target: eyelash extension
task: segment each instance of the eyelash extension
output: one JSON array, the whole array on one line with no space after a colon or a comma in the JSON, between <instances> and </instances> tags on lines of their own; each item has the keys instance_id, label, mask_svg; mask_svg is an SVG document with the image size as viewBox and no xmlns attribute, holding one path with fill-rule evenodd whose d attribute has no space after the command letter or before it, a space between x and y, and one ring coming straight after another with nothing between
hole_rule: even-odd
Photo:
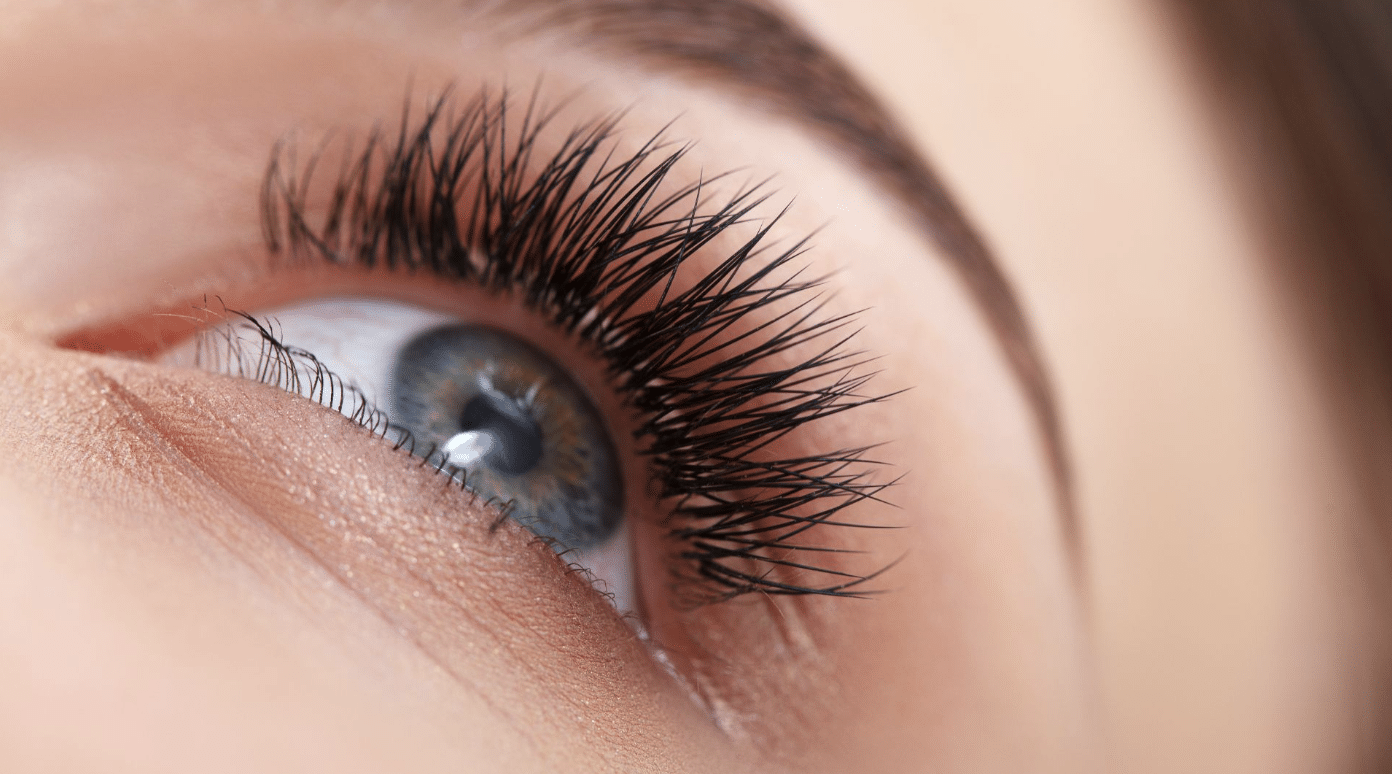
<instances>
[{"instance_id":1,"label":"eyelash extension","mask_svg":"<svg viewBox=\"0 0 1392 774\"><path fill-rule=\"evenodd\" d=\"M804 279L796 261L807 250L808 238L775 251L768 235L783 213L757 224L753 212L770 198L762 182L739 190L711 208L702 195L721 175L662 191L689 146L675 145L659 134L626 157L616 158L617 116L580 125L550 155L539 152L539 139L558 113L541 110L535 92L517 125L508 97L483 92L455 112L449 93L431 102L413 126L409 102L393 139L375 129L356 153L349 143L327 200L312 197L312 183L327 154L327 141L299 167L288 142L275 147L261 189L262 228L268 252L294 264L321 259L335 265L423 272L511 297L600 356L616 393L639 420L635 435L663 502L671 503L667 529L685 566L672 569L686 600L697 605L751 593L859 597L873 593L864 585L882 571L859 575L833 565L831 554L852 553L816 542L822 529L876 527L842 519L847 508L879 497L895 481L877 483L868 445L783 458L772 451L776 442L806 424L891 397L864 391L873 374L863 371L872 358L851 347L853 315L826 316L820 279ZM752 223L757 228L712 268L698 273L692 257L735 226ZM311 201L328 202L320 219L310 219ZM794 351L808 352L792 366L778 362Z\"/></svg>"}]
</instances>

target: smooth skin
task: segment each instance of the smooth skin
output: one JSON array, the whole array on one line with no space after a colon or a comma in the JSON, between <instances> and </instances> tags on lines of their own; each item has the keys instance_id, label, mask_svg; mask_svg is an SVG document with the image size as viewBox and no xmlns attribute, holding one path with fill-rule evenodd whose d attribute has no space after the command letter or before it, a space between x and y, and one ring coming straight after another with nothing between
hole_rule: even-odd
<instances>
[{"instance_id":1,"label":"smooth skin","mask_svg":"<svg viewBox=\"0 0 1392 774\"><path fill-rule=\"evenodd\" d=\"M1340 762L1355 698L1346 666L1356 628L1331 600L1348 598L1347 544L1357 517L1310 346L1292 330L1298 298L1271 277L1269 250L1188 56L1150 5L1081 0L1006 9L960 0L864 4L803 0L791 9L870 78L927 148L1014 278L1056 381L1076 480L1076 513L1064 514L1033 418L991 332L954 273L871 182L798 130L723 95L543 40L499 38L457 11L421 4L152 4L77 1L0 7L0 363L0 737L3 771L1092 771L1323 771ZM386 295L468 318L494 302L464 289L336 272L267 273L256 194L271 146L291 131L307 138L395 119L410 83L414 97L541 78L545 96L574 96L564 115L581 120L625 108L624 142L640 142L674 119L669 135L700 140L680 174L745 167L797 202L777 233L794 239L821 227L808 262L821 273L837 269L832 312L867 308L858 345L880 356L878 388L904 395L807 432L814 446L886 442L886 459L907 474L888 507L866 506L858 516L902 530L838 533L835 544L895 563L874 600L747 600L690 611L670 606L655 517L635 519L640 584L653 641L642 641L588 584L519 528L487 529L497 515L320 405L249 381L54 346L77 331L102 331L215 293L250 311L330 294ZM519 314L511 322L565 358L565 344Z\"/></svg>"}]
</instances>

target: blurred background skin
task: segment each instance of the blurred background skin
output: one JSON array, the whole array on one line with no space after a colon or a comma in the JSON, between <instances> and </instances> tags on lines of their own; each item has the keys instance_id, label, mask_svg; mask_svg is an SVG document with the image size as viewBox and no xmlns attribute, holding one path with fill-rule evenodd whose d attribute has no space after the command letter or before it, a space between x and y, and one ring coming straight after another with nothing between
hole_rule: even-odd
<instances>
[{"instance_id":1,"label":"blurred background skin","mask_svg":"<svg viewBox=\"0 0 1392 774\"><path fill-rule=\"evenodd\" d=\"M1305 332L1311 301L1277 266L1287 238L1263 217L1243 140L1171 9L1144 2L1058 0L1048 3L984 3L973 0L788 0L787 9L864 77L924 149L1004 264L1037 334L1061 406L1083 539L1077 628L1087 644L1086 667L1064 712L1077 712L1076 736L1037 755L1032 749L935 759L933 750L884 748L864 754L858 771L970 771L982 761L1015 760L1022 770L1265 773L1344 770L1357 764L1357 709L1370 656L1358 648L1368 633L1356 550L1365 516L1316 337ZM425 669L406 656L384 659L369 641L336 650L278 610L264 611L176 561L151 562L138 544L101 542L76 549L36 526L74 507L95 508L13 477L0 477L0 649L11 688L0 702L0 768L7 770L544 770L557 759L489 713L420 677ZM650 677L651 705L603 696L631 725L632 733L585 738L573 770L741 770L750 761ZM2 382L13 428L39 392L81 407L86 397L63 394L80 370L10 330L0 355L26 375ZM0 426L0 449L64 463L69 475L101 475L112 459L65 459L65 433L84 433L80 414L41 448L15 448L17 434ZM933 724L920 707L881 706L865 724ZM135 4L101 27L107 38L148 33ZM0 14L27 23L62 5L9 3ZM170 509L231 507L196 486ZM179 693L187 678L200 684L199 720L188 722ZM222 685L197 654L224 651L232 664ZM91 647L114 653L98 673L77 668ZM153 545L195 538L162 536L146 522L131 533ZM500 667L479 664L479 681L510 687ZM28 683L17 665L36 658L51 667ZM264 411L301 423L293 404L270 401ZM0 41L18 51L27 25L15 23ZM126 578L120 592L103 597L104 572ZM164 724L177 732L152 743L145 731ZM23 235L0 209L0 234ZM189 619L191 604L228 606ZM265 681L242 685L238 670L251 670ZM500 582L476 589L481 608ZM560 598L587 605L573 589L557 589ZM583 743L543 735L542 746ZM113 506L111 520L141 521ZM132 690L148 694L127 715ZM539 710L526 722L561 722ZM358 680L382 703L363 702Z\"/></svg>"},{"instance_id":2,"label":"blurred background skin","mask_svg":"<svg viewBox=\"0 0 1392 774\"><path fill-rule=\"evenodd\" d=\"M1006 263L1044 346L1067 426L1087 544L1088 599L1105 704L1120 757L1135 771L1327 771L1368 764L1361 754L1345 757L1358 699L1378 673L1353 643L1369 641L1371 630L1348 619L1367 615L1366 558L1350 546L1376 540L1368 507L1349 472L1355 465L1331 404L1350 400L1367 423L1381 412L1327 379L1330 366L1314 350L1332 347L1308 328L1327 312L1288 261L1317 262L1320 252L1271 215L1270 186L1292 184L1262 170L1254 131L1184 23L1182 4L1072 0L1047 4L939 2L901 3L869 15L853 4L811 1L797 4L887 94Z\"/></svg>"}]
</instances>

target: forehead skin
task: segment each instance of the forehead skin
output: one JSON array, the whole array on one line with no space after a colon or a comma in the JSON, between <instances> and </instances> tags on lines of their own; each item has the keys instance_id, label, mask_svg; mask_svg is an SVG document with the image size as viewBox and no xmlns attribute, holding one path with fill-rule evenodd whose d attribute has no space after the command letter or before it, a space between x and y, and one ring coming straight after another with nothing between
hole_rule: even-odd
<instances>
[{"instance_id":1,"label":"forehead skin","mask_svg":"<svg viewBox=\"0 0 1392 774\"><path fill-rule=\"evenodd\" d=\"M602 64L546 48L478 46L449 11L294 11L173 13L111 3L102 24L88 7L10 6L0 14L43 16L4 47L5 91L30 108L3 123L4 322L34 335L119 313L122 297L91 289L158 286L173 296L206 280L208 262L220 262L230 281L253 242L241 230L254 204L206 184L211 178L254 189L268 143L294 125L310 131L394 112L406 78L531 82L539 60L565 71L601 110L641 103L639 130L685 112L679 129L702 140L704 159L764 164L800 195L799 225L828 227L824 252L913 257L855 268L845 303L882 306L881 319L914 319L947 364L900 372L895 386L920 387L901 406L946 447L902 452L915 475L899 500L911 516L934 511L934 536L910 535L921 562L905 564L897 594L851 613L826 613L846 639L808 663L838 708L819 708L826 696L781 695L831 726L784 733L833 771L841 754L869 769L1085 770L1090 748L1115 746L1141 770L1290 771L1316 769L1324 727L1295 716L1300 708L1344 703L1336 673L1293 685L1288 667L1336 650L1338 628L1318 611L1339 589L1331 573L1346 490L1307 359L1282 321L1281 293L1267 278L1263 235L1248 224L1178 50L1141 6L1079 0L1002 13L976 2L863 5L806 0L793 9L871 75L933 153L1015 278L1055 370L1077 468L1090 622L1079 621L1060 548L1046 467L1038 456L1026 410L963 292L871 188L787 126L729 111L718 95L665 80L615 80ZM465 648L428 659L360 620L355 600L311 594L290 608L239 589L308 584L304 577L242 579L171 536L133 550L109 523L90 541L93 484L65 454L19 459L53 429L10 421L0 444L10 456L6 609L37 625L6 642L33 668L24 731L42 743L13 749L51 751L75 696L93 711L73 724L114 755L151 722L184 729L171 743L130 752L133 770L210 768L200 754L244 755L226 737L199 749L206 728L236 728L259 743L238 769L438 766L520 771L561 760L549 744L619 751L570 762L577 768L737 770L747 751L711 730L658 676L640 673L653 700L596 694L602 721L631 717L633 736L584 737L585 710L563 719L510 661ZM52 355L16 338L5 355L55 383L101 366L69 358L55 377ZM387 572L381 584L349 587L411 610L408 621L431 632L430 614ZM189 498L150 503L139 518L232 507L190 483ZM523 616L524 635L496 638L548 656L572 641ZM488 700L520 693L538 708L524 734ZM32 377L10 378L12 418L42 407ZM482 671L477 692L428 678L441 665ZM924 361L921 343L873 339L894 363ZM466 610L507 592L504 573L468 592ZM1089 703L1099 681L1112 740L1097 730ZM88 261L76 279L35 255ZM751 667L750 681L773 696L791 689ZM54 483L42 502L20 481L48 474ZM586 643L620 635L600 624L582 628ZM276 714L258 714L272 688L284 695ZM142 204L174 201L181 205L154 219ZM322 619L309 634L298 631L304 608ZM202 718L170 712L191 696ZM75 675L63 691L52 690L56 674ZM1086 667L1078 638L1094 637ZM505 625L484 615L477 633ZM585 604L568 586L555 598ZM737 694L731 702L775 711Z\"/></svg>"}]
</instances>

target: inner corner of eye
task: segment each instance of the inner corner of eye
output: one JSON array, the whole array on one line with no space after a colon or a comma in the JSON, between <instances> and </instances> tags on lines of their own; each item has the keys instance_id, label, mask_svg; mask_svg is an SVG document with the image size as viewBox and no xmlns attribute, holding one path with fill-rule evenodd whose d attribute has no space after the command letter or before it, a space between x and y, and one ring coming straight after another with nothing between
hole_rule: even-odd
<instances>
[{"instance_id":1,"label":"inner corner of eye","mask_svg":"<svg viewBox=\"0 0 1392 774\"><path fill-rule=\"evenodd\" d=\"M624 613L633 609L631 556L626 523L622 467L610 427L578 381L542 349L507 331L404 303L360 298L320 299L230 319L164 354L161 360L265 382L332 407L423 459L554 546L570 562L584 567Z\"/></svg>"}]
</instances>

